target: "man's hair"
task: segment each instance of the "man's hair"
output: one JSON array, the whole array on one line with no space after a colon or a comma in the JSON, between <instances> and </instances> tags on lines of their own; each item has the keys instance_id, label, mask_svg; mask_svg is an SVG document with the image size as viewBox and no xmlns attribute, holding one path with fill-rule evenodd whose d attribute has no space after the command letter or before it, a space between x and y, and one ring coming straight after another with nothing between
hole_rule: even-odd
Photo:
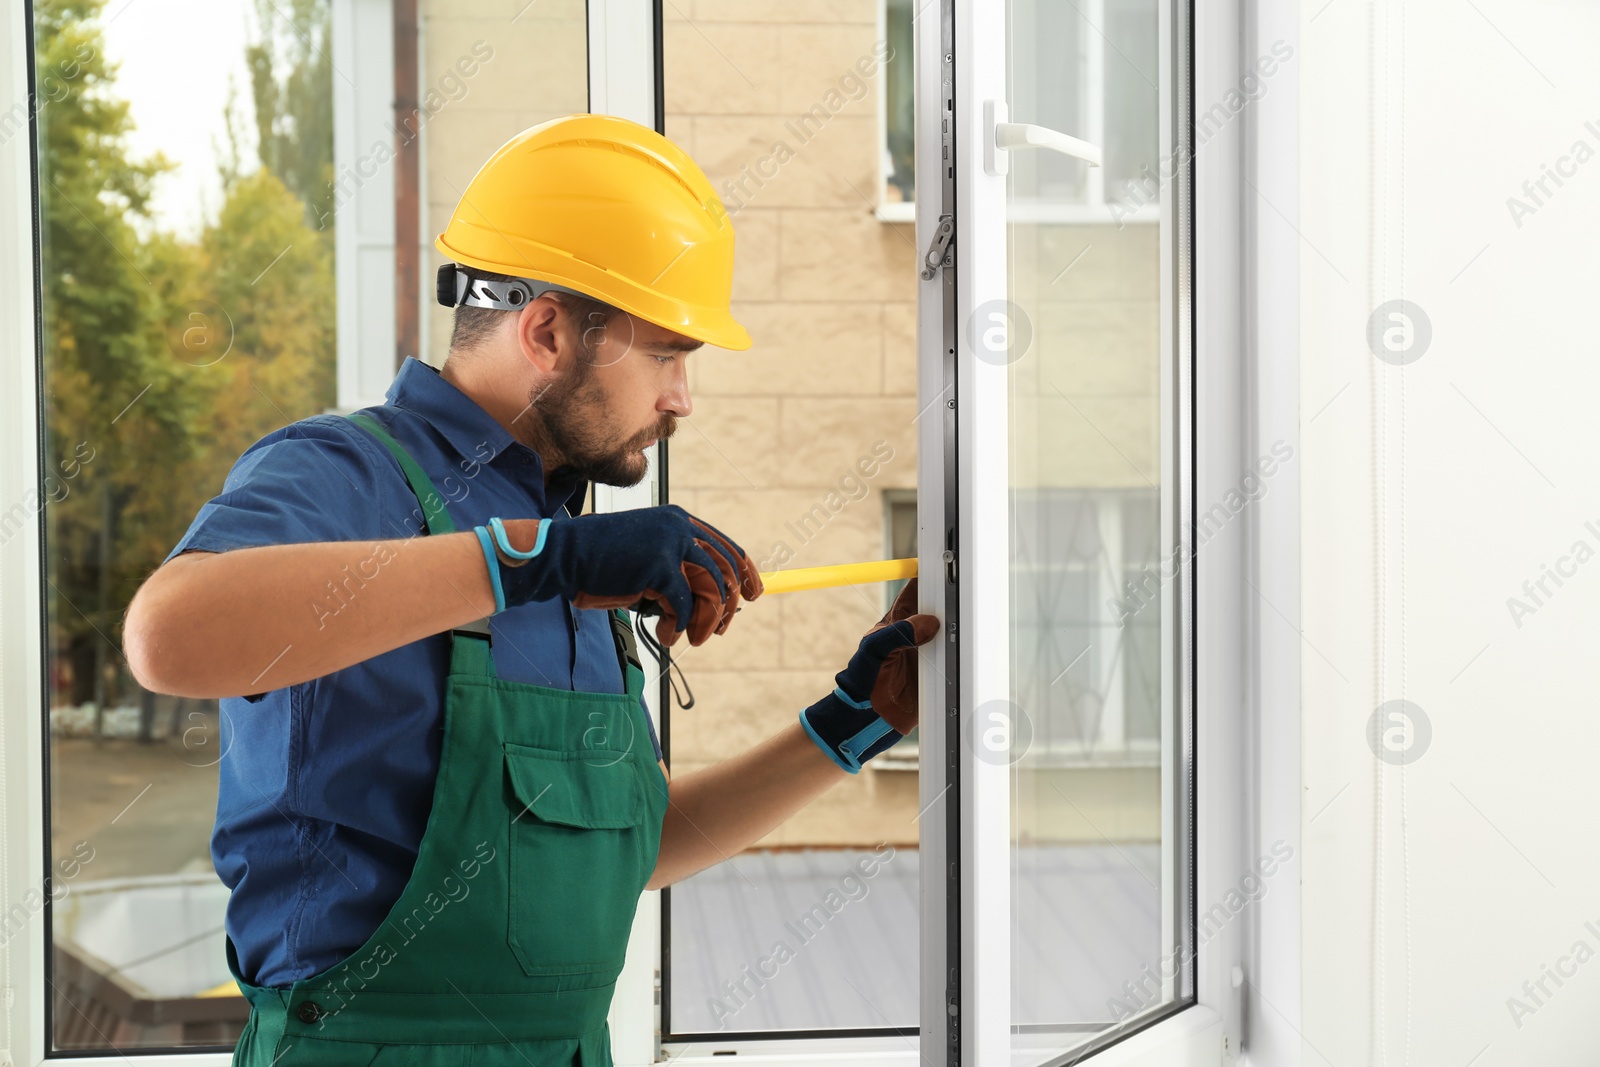
<instances>
[{"instance_id":1,"label":"man's hair","mask_svg":"<svg viewBox=\"0 0 1600 1067\"><path fill-rule=\"evenodd\" d=\"M449 344L450 352L474 350L501 328L507 316L517 316L520 312L461 305L454 307L454 320ZM605 327L621 312L617 307L586 297L557 291L550 294L564 306L578 333L578 339L583 350L592 354L594 345L586 331L595 327ZM493 281L511 281L513 276L474 270L475 277Z\"/></svg>"}]
</instances>

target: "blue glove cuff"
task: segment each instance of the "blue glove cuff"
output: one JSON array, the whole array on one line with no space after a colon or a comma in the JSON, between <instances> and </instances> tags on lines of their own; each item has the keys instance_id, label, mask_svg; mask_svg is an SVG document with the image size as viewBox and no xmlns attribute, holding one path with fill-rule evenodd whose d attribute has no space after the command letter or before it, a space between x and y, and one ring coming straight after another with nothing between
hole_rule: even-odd
<instances>
[{"instance_id":1,"label":"blue glove cuff","mask_svg":"<svg viewBox=\"0 0 1600 1067\"><path fill-rule=\"evenodd\" d=\"M493 517L488 520L487 526L477 526L472 529L477 536L484 555L495 598L495 614L503 612L507 606L503 573L507 565L496 552L496 546L507 557L523 561L530 560L542 553L552 524L550 520L541 521L535 543L531 551L522 552L511 546L502 518Z\"/></svg>"},{"instance_id":2,"label":"blue glove cuff","mask_svg":"<svg viewBox=\"0 0 1600 1067\"><path fill-rule=\"evenodd\" d=\"M506 605L500 573L501 563L496 554L490 533L484 526L476 526L473 530L478 539L486 561L487 570L490 577L495 601L494 613L504 612Z\"/></svg>"},{"instance_id":3,"label":"blue glove cuff","mask_svg":"<svg viewBox=\"0 0 1600 1067\"><path fill-rule=\"evenodd\" d=\"M842 769L852 774L857 773L866 761L895 744L904 736L893 729L888 722L871 709L870 702L858 702L836 687L833 693L800 712L799 719L808 736Z\"/></svg>"}]
</instances>

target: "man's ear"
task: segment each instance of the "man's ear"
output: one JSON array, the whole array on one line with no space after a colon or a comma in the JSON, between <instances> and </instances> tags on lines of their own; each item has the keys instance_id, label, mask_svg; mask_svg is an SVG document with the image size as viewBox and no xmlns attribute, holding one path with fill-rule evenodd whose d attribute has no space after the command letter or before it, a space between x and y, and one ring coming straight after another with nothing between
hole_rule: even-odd
<instances>
[{"instance_id":1,"label":"man's ear","mask_svg":"<svg viewBox=\"0 0 1600 1067\"><path fill-rule=\"evenodd\" d=\"M530 366L543 375L563 374L573 354L567 339L569 334L566 311L556 300L545 294L531 302L516 315L516 332L519 351Z\"/></svg>"}]
</instances>

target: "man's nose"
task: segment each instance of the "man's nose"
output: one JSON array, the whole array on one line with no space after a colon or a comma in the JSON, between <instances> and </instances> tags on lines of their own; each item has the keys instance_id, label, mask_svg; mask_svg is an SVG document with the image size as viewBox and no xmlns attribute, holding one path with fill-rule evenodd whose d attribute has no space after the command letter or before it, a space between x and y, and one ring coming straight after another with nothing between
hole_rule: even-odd
<instances>
[{"instance_id":1,"label":"man's nose","mask_svg":"<svg viewBox=\"0 0 1600 1067\"><path fill-rule=\"evenodd\" d=\"M686 370L680 369L671 387L663 395L658 405L658 410L669 413L679 418L688 418L692 412L692 402L687 381ZM678 364L682 368L682 359Z\"/></svg>"}]
</instances>

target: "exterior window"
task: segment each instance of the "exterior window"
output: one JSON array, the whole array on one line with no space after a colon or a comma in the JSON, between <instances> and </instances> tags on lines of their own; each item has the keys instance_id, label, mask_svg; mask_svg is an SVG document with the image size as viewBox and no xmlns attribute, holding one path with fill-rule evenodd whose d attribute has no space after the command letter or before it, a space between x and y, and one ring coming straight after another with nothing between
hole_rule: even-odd
<instances>
[{"instance_id":1,"label":"exterior window","mask_svg":"<svg viewBox=\"0 0 1600 1067\"><path fill-rule=\"evenodd\" d=\"M249 1013L227 970L222 917L229 891L213 871L208 842L216 804L219 759L231 736L215 702L144 692L123 662L121 622L132 593L173 547L244 448L279 426L333 406L336 374L335 233L341 222L333 201L331 10L327 3L299 3L279 14L241 2L211 4L204 11L205 60L177 78L161 18L79 20L83 6L49 1L33 5L36 79L62 87L38 113L43 283L44 464L54 488L44 513L49 738L50 1040L59 1051L232 1045Z\"/></svg>"},{"instance_id":2,"label":"exterior window","mask_svg":"<svg viewBox=\"0 0 1600 1067\"><path fill-rule=\"evenodd\" d=\"M901 559L915 557L917 553L917 509L916 490L888 490L884 495L885 559ZM885 584L883 596L885 611L890 607L908 580L897 580Z\"/></svg>"},{"instance_id":3,"label":"exterior window","mask_svg":"<svg viewBox=\"0 0 1600 1067\"><path fill-rule=\"evenodd\" d=\"M1032 716L1033 750L1039 760L1054 765L1159 764L1159 605L1152 599L1129 598L1123 593L1131 580L1142 580L1155 565L1158 500L1151 489L1089 492L1067 489L1037 489L1016 494L1014 636L1018 704Z\"/></svg>"},{"instance_id":4,"label":"exterior window","mask_svg":"<svg viewBox=\"0 0 1600 1067\"><path fill-rule=\"evenodd\" d=\"M913 51L915 6L911 0L886 0L884 10L885 38L893 51L886 63L881 95L881 114L883 122L881 165L882 187L880 202L883 210L890 211L892 205L907 205L894 213L897 220L912 219L910 207L914 199Z\"/></svg>"}]
</instances>

